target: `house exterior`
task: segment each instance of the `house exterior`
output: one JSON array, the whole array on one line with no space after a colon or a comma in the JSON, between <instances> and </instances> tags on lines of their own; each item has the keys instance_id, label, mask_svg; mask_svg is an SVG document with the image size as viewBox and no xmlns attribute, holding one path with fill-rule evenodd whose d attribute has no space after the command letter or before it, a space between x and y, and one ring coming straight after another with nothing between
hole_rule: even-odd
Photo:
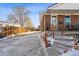
<instances>
[{"instance_id":1,"label":"house exterior","mask_svg":"<svg viewBox=\"0 0 79 59\"><path fill-rule=\"evenodd\" d=\"M45 13L41 14L41 23L40 21L41 27L41 31L47 30L46 31L50 30L57 31L63 31L61 30L66 31L78 31L79 29L79 3L59 3L57 4L56 4L52 6L48 7L47 11Z\"/></svg>"}]
</instances>

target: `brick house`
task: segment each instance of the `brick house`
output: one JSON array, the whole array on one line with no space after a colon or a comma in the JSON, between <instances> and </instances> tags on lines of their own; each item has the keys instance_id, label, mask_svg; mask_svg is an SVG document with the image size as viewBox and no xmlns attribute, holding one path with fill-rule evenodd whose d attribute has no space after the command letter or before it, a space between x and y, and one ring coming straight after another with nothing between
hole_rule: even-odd
<instances>
[{"instance_id":1,"label":"brick house","mask_svg":"<svg viewBox=\"0 0 79 59\"><path fill-rule=\"evenodd\" d=\"M69 31L75 31L75 28L78 32L79 26L79 3L59 3L57 4L56 4L52 6L48 7L47 11L45 13L41 14L41 23L40 21L41 25L41 31L48 30L46 31L51 30L59 31L57 30L62 31L60 30Z\"/></svg>"}]
</instances>

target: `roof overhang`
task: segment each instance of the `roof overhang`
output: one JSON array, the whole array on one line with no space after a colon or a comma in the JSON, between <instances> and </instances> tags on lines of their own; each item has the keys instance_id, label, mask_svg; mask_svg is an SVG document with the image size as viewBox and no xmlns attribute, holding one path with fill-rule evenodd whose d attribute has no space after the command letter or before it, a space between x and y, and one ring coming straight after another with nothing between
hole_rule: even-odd
<instances>
[{"instance_id":1,"label":"roof overhang","mask_svg":"<svg viewBox=\"0 0 79 59\"><path fill-rule=\"evenodd\" d=\"M79 3L59 3L55 5L48 8L48 10L79 10Z\"/></svg>"}]
</instances>

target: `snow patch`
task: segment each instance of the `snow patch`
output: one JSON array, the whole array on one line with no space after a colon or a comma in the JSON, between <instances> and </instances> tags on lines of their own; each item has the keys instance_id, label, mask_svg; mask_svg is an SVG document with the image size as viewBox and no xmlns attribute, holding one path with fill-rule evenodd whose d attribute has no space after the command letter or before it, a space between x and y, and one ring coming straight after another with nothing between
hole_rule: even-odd
<instances>
[{"instance_id":1,"label":"snow patch","mask_svg":"<svg viewBox=\"0 0 79 59\"><path fill-rule=\"evenodd\" d=\"M71 49L67 52L62 54L61 56L79 56L79 50L77 50L73 48Z\"/></svg>"},{"instance_id":2,"label":"snow patch","mask_svg":"<svg viewBox=\"0 0 79 59\"><path fill-rule=\"evenodd\" d=\"M49 37L47 38L50 44L53 45L55 40L53 38Z\"/></svg>"}]
</instances>

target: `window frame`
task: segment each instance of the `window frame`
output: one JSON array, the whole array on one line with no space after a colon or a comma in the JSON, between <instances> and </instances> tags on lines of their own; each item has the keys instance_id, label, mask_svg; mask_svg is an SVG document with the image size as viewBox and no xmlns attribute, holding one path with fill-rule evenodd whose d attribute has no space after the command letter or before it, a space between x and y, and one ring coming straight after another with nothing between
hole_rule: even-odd
<instances>
[{"instance_id":1,"label":"window frame","mask_svg":"<svg viewBox=\"0 0 79 59\"><path fill-rule=\"evenodd\" d=\"M70 18L70 22L68 23L70 23L69 28L71 28L71 16L70 15L66 15L64 17L64 24L66 27L66 21L65 23L66 19L66 16L68 16Z\"/></svg>"},{"instance_id":2,"label":"window frame","mask_svg":"<svg viewBox=\"0 0 79 59\"><path fill-rule=\"evenodd\" d=\"M57 16L51 16L51 25L54 25L55 26L56 25L55 23L58 21L56 20L57 19ZM54 20L52 19L54 17L56 18ZM54 21L54 22L53 21Z\"/></svg>"}]
</instances>

